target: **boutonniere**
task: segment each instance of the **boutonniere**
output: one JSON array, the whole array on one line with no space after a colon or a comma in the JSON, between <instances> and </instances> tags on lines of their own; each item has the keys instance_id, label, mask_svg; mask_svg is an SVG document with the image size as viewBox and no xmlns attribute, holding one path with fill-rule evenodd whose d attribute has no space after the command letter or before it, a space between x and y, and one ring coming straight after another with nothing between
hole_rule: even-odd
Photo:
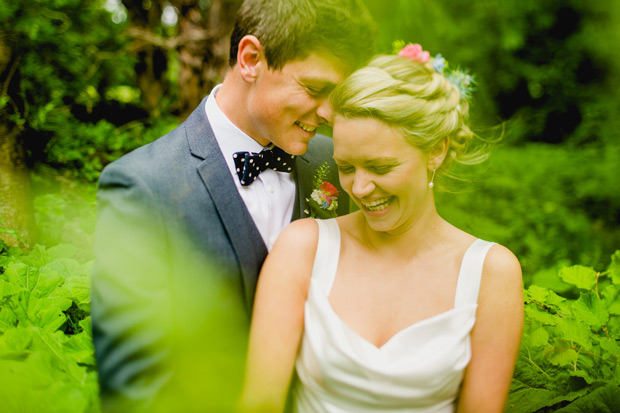
<instances>
[{"instance_id":1,"label":"boutonniere","mask_svg":"<svg viewBox=\"0 0 620 413\"><path fill-rule=\"evenodd\" d=\"M338 192L337 188L326 180L329 169L327 162L324 162L317 170L313 178L313 190L309 198L305 198L311 208L304 210L305 214L310 217L323 219L334 218L337 216L336 210L338 206Z\"/></svg>"}]
</instances>

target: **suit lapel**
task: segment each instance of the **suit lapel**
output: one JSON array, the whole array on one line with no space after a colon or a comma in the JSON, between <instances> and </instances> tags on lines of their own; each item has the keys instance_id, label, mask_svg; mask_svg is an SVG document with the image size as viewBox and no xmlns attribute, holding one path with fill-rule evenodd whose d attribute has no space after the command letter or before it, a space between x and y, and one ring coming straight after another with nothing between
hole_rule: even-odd
<instances>
[{"instance_id":1,"label":"suit lapel","mask_svg":"<svg viewBox=\"0 0 620 413\"><path fill-rule=\"evenodd\" d=\"M197 168L199 174L216 208L237 257L242 275L247 307L251 311L259 271L267 254L267 250L262 238L237 190L222 153L216 140L205 113L205 99L186 121L186 131L190 150L194 156L204 160Z\"/></svg>"},{"instance_id":2,"label":"suit lapel","mask_svg":"<svg viewBox=\"0 0 620 413\"><path fill-rule=\"evenodd\" d=\"M296 192L292 220L303 218L309 216L303 210L308 210L309 206L306 200L310 195L312 191L312 177L314 172L312 170L310 161L307 153L298 157L295 163L295 168L294 173L296 185Z\"/></svg>"}]
</instances>

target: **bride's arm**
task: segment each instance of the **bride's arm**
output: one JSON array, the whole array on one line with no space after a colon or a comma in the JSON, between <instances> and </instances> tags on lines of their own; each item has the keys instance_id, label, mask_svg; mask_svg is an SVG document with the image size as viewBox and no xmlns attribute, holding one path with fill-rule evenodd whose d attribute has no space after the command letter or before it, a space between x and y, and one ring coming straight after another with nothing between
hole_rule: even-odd
<instances>
[{"instance_id":1,"label":"bride's arm","mask_svg":"<svg viewBox=\"0 0 620 413\"><path fill-rule=\"evenodd\" d=\"M318 227L314 220L300 220L292 223L282 232L264 263L259 277L254 305L244 388L241 400L242 411L282 412L293 371L296 357L303 330L304 310L318 239Z\"/></svg>"},{"instance_id":2,"label":"bride's arm","mask_svg":"<svg viewBox=\"0 0 620 413\"><path fill-rule=\"evenodd\" d=\"M471 335L472 351L472 358L466 370L463 385L458 404L458 413L481 412L503 412L518 352L523 326L523 296L521 268L516 257L507 249L498 245L491 248L484 263L475 325Z\"/></svg>"}]
</instances>

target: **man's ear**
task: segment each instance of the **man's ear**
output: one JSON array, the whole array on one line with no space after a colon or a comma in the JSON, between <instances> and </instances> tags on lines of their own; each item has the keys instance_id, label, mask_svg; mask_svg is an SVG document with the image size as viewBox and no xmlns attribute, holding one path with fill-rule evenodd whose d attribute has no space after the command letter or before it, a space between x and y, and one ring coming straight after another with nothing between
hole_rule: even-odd
<instances>
[{"instance_id":1,"label":"man's ear","mask_svg":"<svg viewBox=\"0 0 620 413\"><path fill-rule=\"evenodd\" d=\"M428 159L428 169L433 170L438 169L442 164L447 154L450 144L450 137L446 137L440 142L430 151Z\"/></svg>"},{"instance_id":2,"label":"man's ear","mask_svg":"<svg viewBox=\"0 0 620 413\"><path fill-rule=\"evenodd\" d=\"M237 55L237 62L241 76L247 83L253 83L258 76L258 66L260 62L265 60L262 46L258 38L252 35L246 35L240 40Z\"/></svg>"}]
</instances>

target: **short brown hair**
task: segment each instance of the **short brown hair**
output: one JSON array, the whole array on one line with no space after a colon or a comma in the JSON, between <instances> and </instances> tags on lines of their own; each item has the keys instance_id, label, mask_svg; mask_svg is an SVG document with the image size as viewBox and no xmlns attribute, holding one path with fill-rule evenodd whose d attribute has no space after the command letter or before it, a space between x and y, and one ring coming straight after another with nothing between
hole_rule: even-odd
<instances>
[{"instance_id":1,"label":"short brown hair","mask_svg":"<svg viewBox=\"0 0 620 413\"><path fill-rule=\"evenodd\" d=\"M362 0L245 0L238 12L234 29L231 37L230 62L231 67L236 64L239 41L246 35L253 35L258 38L264 49L269 68L280 69L288 62L297 59L302 59L314 52L330 53L352 70L363 64L373 55L375 26L365 5Z\"/></svg>"}]
</instances>

